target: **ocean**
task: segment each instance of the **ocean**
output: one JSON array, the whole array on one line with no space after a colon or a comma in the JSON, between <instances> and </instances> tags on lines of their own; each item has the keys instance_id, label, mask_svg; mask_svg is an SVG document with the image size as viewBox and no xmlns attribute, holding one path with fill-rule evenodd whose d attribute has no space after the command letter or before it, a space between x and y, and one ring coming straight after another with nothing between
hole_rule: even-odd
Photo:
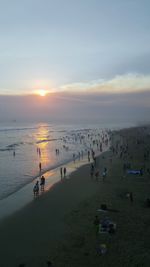
<instances>
[{"instance_id":1,"label":"ocean","mask_svg":"<svg viewBox=\"0 0 150 267\"><path fill-rule=\"evenodd\" d=\"M52 170L67 163L73 159L73 153L77 158L80 152L86 154L88 149L90 149L92 135L95 139L101 133L102 129L92 125L84 127L80 125L54 125L46 123L32 124L18 124L15 122L10 125L1 125L0 128L0 200L14 193L27 184L34 180L40 175L39 168L39 162L42 168L41 173L44 173L48 170Z\"/></svg>"}]
</instances>

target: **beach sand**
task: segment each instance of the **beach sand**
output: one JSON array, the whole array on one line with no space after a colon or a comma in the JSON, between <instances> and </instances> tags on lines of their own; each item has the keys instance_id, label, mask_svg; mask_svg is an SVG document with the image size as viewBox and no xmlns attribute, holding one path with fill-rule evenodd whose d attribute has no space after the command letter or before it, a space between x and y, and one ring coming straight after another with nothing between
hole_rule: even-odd
<instances>
[{"instance_id":1,"label":"beach sand","mask_svg":"<svg viewBox=\"0 0 150 267\"><path fill-rule=\"evenodd\" d=\"M103 183L101 176L97 182L95 178L91 179L90 174L90 167L88 164L80 168L75 172L71 174L69 178L64 179L59 183L52 187L50 191L38 198L27 206L14 214L0 223L0 267L7 267L19 266L20 263L26 263L25 266L34 267L47 266L46 261L50 259L55 267L71 267L122 266L149 266L150 258L150 242L149 238L150 230L149 208L145 207L145 201L150 195L150 177L146 170L150 161L143 158L146 147L150 150L150 145L149 128L133 128L114 133L113 142L114 146L119 140L123 146L128 144L128 153L120 159L120 151L113 154L112 151L106 152L97 159L97 165L101 173L105 166L108 170L108 175ZM108 217L117 224L117 231L113 234L96 234L93 222L96 214L101 219ZM137 175L126 175L123 171L123 162L129 161L134 169L144 168L144 172L143 176ZM98 250L100 244L106 244L108 250L105 255L99 255ZM104 202L111 211L102 212L97 211ZM127 197L128 192L133 192L133 204ZM139 140L139 144L137 146L137 140Z\"/></svg>"},{"instance_id":2,"label":"beach sand","mask_svg":"<svg viewBox=\"0 0 150 267\"><path fill-rule=\"evenodd\" d=\"M12 216L4 220L0 225L0 235L1 251L0 256L1 266L16 266L21 262L25 262L29 264L26 266L44 266L40 265L43 261L45 262L51 250L51 246L55 246L60 240L64 240L64 236L68 231L68 226L63 218L70 212L81 202L94 195L98 189L97 183L92 183L89 174L89 165L87 165L82 167L77 171L73 173L69 179L65 178L59 183L53 186L51 190L38 198L23 209Z\"/></svg>"}]
</instances>

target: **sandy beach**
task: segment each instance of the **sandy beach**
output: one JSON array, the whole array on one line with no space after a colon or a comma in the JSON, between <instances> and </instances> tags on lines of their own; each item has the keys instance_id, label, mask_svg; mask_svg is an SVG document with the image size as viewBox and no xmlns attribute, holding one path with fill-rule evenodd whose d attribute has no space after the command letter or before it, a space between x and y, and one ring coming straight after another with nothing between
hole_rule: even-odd
<instances>
[{"instance_id":1,"label":"sandy beach","mask_svg":"<svg viewBox=\"0 0 150 267\"><path fill-rule=\"evenodd\" d=\"M114 132L112 139L113 149L97 158L97 167L101 174L105 166L109 172L103 182L102 174L97 180L90 177L90 164L83 166L73 173L69 179L65 178L59 183L52 187L50 191L38 198L21 210L4 220L0 225L0 266L5 267L15 267L22 263L30 267L46 267L48 259L52 262L52 266L59 267L116 266L131 266L148 267L150 259L150 245L149 236L150 232L149 219L149 209L145 204L146 199L149 198L150 175L148 171L149 165L150 135L150 127L139 127ZM100 220L106 217L116 223L116 231L112 234L108 233L96 234L95 230L94 221L96 214ZM128 163L131 169L142 169L142 175L129 175L123 165ZM101 244L105 244L107 248L106 254L102 255L98 252ZM109 209L104 212L99 210L102 204L106 204ZM127 197L130 191L133 195L133 201Z\"/></svg>"},{"instance_id":2,"label":"sandy beach","mask_svg":"<svg viewBox=\"0 0 150 267\"><path fill-rule=\"evenodd\" d=\"M64 219L66 215L74 209L81 202L94 195L98 191L97 183L92 183L89 174L90 170L88 165L82 167L77 171L72 174L70 178L64 178L61 182L57 184L48 192L38 198L23 209L12 216L6 219L2 222L0 227L1 237L1 247L3 252L1 256L1 262L2 266L16 266L21 262L26 262L28 266L46 266L41 264L47 259L52 247L64 240L64 236L68 233L68 229L69 225L67 225ZM7 244L9 239L9 245ZM10 257L7 257L8 253Z\"/></svg>"}]
</instances>

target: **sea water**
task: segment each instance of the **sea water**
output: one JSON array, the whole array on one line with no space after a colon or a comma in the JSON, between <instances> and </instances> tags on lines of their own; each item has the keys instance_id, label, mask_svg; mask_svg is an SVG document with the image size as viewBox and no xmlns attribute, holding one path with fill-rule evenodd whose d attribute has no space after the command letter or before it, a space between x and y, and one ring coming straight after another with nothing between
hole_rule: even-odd
<instances>
[{"instance_id":1,"label":"sea water","mask_svg":"<svg viewBox=\"0 0 150 267\"><path fill-rule=\"evenodd\" d=\"M33 180L40 175L39 164L41 162L42 169L41 173L45 173L47 170L51 170L65 164L73 159L73 154L75 154L77 158L79 154L84 153L90 148L92 136L96 135L102 131L98 128L86 126L88 127L69 125L53 125L45 123L33 124L18 124L14 122L12 125L1 125L0 128L0 200L17 191L25 185ZM59 154L55 151L59 149Z\"/></svg>"}]
</instances>

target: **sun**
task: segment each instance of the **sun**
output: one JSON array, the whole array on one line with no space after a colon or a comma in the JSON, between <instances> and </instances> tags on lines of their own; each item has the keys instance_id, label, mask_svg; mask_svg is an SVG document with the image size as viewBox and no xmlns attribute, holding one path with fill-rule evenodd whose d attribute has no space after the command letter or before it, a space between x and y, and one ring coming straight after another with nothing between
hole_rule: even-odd
<instances>
[{"instance_id":1,"label":"sun","mask_svg":"<svg viewBox=\"0 0 150 267\"><path fill-rule=\"evenodd\" d=\"M46 96L47 92L46 90L42 89L38 91L38 94L43 97Z\"/></svg>"}]
</instances>

